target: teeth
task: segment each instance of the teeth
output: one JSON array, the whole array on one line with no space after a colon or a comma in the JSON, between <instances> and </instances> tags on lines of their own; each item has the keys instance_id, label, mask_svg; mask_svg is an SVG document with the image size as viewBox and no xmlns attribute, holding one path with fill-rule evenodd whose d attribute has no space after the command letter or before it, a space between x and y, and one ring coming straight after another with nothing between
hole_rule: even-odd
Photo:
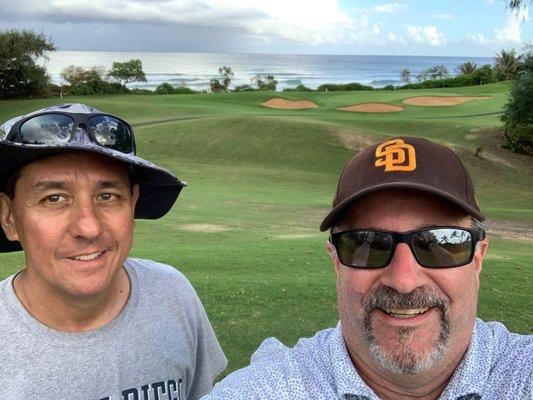
<instances>
[{"instance_id":1,"label":"teeth","mask_svg":"<svg viewBox=\"0 0 533 400\"><path fill-rule=\"evenodd\" d=\"M101 252L97 252L95 253L94 253L86 255L82 255L74 257L72 257L76 260L79 260L86 261L95 259L101 255L103 253Z\"/></svg>"},{"instance_id":2,"label":"teeth","mask_svg":"<svg viewBox=\"0 0 533 400\"><path fill-rule=\"evenodd\" d=\"M413 316L416 315L424 313L429 310L429 308L409 309L398 309L392 308L390 309L383 309L387 314L392 315L399 318L408 318Z\"/></svg>"}]
</instances>

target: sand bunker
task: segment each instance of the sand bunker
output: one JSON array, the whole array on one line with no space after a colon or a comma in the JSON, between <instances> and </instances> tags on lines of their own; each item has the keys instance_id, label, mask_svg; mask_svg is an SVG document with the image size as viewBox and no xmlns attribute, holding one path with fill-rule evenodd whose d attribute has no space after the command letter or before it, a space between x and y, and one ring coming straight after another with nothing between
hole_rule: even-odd
<instances>
[{"instance_id":1,"label":"sand bunker","mask_svg":"<svg viewBox=\"0 0 533 400\"><path fill-rule=\"evenodd\" d=\"M187 231L196 232L206 232L204 233L220 232L225 231L229 229L229 227L225 225L207 224L181 224L180 228Z\"/></svg>"},{"instance_id":2,"label":"sand bunker","mask_svg":"<svg viewBox=\"0 0 533 400\"><path fill-rule=\"evenodd\" d=\"M296 110L301 109L309 109L318 108L317 104L311 101L307 100L289 100L281 98L273 98L262 103L263 106L271 108Z\"/></svg>"},{"instance_id":3,"label":"sand bunker","mask_svg":"<svg viewBox=\"0 0 533 400\"><path fill-rule=\"evenodd\" d=\"M408 105L423 106L449 106L461 104L466 102L480 100L484 100L492 98L492 96L417 96L404 99L403 103Z\"/></svg>"},{"instance_id":4,"label":"sand bunker","mask_svg":"<svg viewBox=\"0 0 533 400\"><path fill-rule=\"evenodd\" d=\"M398 106L382 103L361 103L349 106L338 107L337 110L353 112L364 112L377 113L396 112L404 111L404 107Z\"/></svg>"}]
</instances>

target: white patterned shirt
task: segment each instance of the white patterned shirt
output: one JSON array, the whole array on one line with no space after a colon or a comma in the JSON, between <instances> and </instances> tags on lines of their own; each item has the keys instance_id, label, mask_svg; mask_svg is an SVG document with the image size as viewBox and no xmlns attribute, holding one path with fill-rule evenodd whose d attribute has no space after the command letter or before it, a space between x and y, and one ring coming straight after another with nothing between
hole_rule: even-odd
<instances>
[{"instance_id":1,"label":"white patterned shirt","mask_svg":"<svg viewBox=\"0 0 533 400\"><path fill-rule=\"evenodd\" d=\"M242 400L299 400L322 399L359 400L378 400L379 398L369 386L361 379L348 354L339 322L338 327L319 331L314 337L300 339L293 348L288 348L276 339L272 338L266 339L252 356L250 365L229 375L215 386L211 394L201 400L217 400L221 399ZM488 399L508 400L533 399L533 334L528 336L511 333L499 322L486 323L477 318L470 347L439 398L447 400Z\"/></svg>"}]
</instances>

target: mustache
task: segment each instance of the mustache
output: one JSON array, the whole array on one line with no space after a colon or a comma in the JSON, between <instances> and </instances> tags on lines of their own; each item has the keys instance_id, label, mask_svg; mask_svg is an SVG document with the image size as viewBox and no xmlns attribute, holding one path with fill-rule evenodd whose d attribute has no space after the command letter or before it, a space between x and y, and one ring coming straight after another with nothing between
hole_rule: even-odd
<instances>
[{"instance_id":1,"label":"mustache","mask_svg":"<svg viewBox=\"0 0 533 400\"><path fill-rule=\"evenodd\" d=\"M438 291L426 286L419 287L407 294L403 294L388 286L381 285L364 299L363 304L364 311L368 313L377 308L385 309L386 308L425 308L438 307L444 315L447 315L449 306L449 299Z\"/></svg>"},{"instance_id":2,"label":"mustache","mask_svg":"<svg viewBox=\"0 0 533 400\"><path fill-rule=\"evenodd\" d=\"M90 239L82 238L78 238L73 244L67 247L61 249L57 254L61 257L70 257L74 256L88 252L99 251L106 251L111 249L115 247L116 243L112 240L100 238Z\"/></svg>"}]
</instances>

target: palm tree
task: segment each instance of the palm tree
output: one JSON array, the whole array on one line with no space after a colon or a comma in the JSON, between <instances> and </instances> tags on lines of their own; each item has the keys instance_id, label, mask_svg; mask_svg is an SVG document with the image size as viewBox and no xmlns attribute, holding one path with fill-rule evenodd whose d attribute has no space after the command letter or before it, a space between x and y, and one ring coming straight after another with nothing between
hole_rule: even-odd
<instances>
[{"instance_id":1,"label":"palm tree","mask_svg":"<svg viewBox=\"0 0 533 400\"><path fill-rule=\"evenodd\" d=\"M468 75L472 73L476 70L477 66L477 64L476 63L472 61L468 61L458 66L458 71L463 75Z\"/></svg>"},{"instance_id":2,"label":"palm tree","mask_svg":"<svg viewBox=\"0 0 533 400\"><path fill-rule=\"evenodd\" d=\"M231 79L234 77L234 73L231 67L223 66L219 68L218 72L223 78L221 84L224 91L227 92L229 88L229 84L231 83Z\"/></svg>"},{"instance_id":3,"label":"palm tree","mask_svg":"<svg viewBox=\"0 0 533 400\"><path fill-rule=\"evenodd\" d=\"M501 72L505 79L511 79L515 77L519 66L519 60L514 49L507 51L502 49L499 54L496 54L495 65Z\"/></svg>"},{"instance_id":4,"label":"palm tree","mask_svg":"<svg viewBox=\"0 0 533 400\"><path fill-rule=\"evenodd\" d=\"M411 72L406 68L404 68L401 72L401 80L408 84L410 83Z\"/></svg>"},{"instance_id":5,"label":"palm tree","mask_svg":"<svg viewBox=\"0 0 533 400\"><path fill-rule=\"evenodd\" d=\"M441 79L446 77L450 74L446 66L442 65L437 65L427 69L426 72L432 80L439 79Z\"/></svg>"},{"instance_id":6,"label":"palm tree","mask_svg":"<svg viewBox=\"0 0 533 400\"><path fill-rule=\"evenodd\" d=\"M523 5L524 7L526 2L525 0L507 0L506 3L506 7L512 10L516 10L520 9Z\"/></svg>"}]
</instances>

